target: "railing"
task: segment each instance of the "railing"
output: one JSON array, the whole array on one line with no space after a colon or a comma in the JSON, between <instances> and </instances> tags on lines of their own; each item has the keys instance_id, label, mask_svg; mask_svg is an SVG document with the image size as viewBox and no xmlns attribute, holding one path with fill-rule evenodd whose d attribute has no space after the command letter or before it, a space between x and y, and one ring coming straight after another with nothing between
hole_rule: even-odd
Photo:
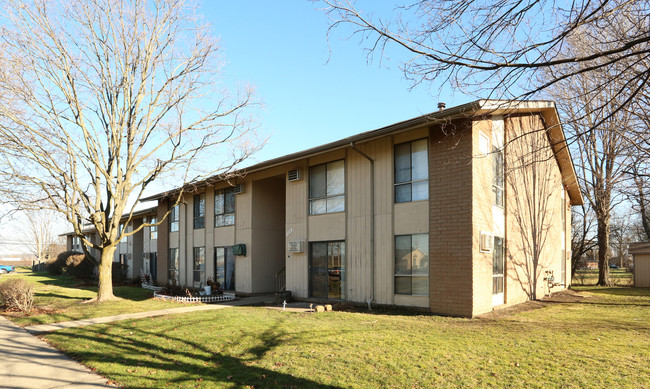
<instances>
[{"instance_id":1,"label":"railing","mask_svg":"<svg viewBox=\"0 0 650 389\"><path fill-rule=\"evenodd\" d=\"M208 303L215 302L230 301L235 299L235 293L225 292L221 295L201 296L194 297L176 296L170 296L154 292L154 298L159 298L165 300L180 302L189 303L195 302Z\"/></svg>"},{"instance_id":2,"label":"railing","mask_svg":"<svg viewBox=\"0 0 650 389\"><path fill-rule=\"evenodd\" d=\"M286 267L284 266L275 274L276 286L275 284L277 293L278 292L285 291L286 287Z\"/></svg>"}]
</instances>

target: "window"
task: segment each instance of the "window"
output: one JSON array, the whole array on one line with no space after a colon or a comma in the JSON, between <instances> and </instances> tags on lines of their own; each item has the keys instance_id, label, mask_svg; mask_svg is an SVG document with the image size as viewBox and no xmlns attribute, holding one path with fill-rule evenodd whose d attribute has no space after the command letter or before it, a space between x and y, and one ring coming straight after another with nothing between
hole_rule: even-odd
<instances>
[{"instance_id":1,"label":"window","mask_svg":"<svg viewBox=\"0 0 650 389\"><path fill-rule=\"evenodd\" d=\"M157 223L157 219L153 217L151 217L149 222L150 224L154 224L155 225L151 225L149 228L150 234L150 239L152 240L157 239L157 230L158 226L156 225L155 224Z\"/></svg>"},{"instance_id":2,"label":"window","mask_svg":"<svg viewBox=\"0 0 650 389\"><path fill-rule=\"evenodd\" d=\"M194 229L200 229L204 228L205 224L205 194L198 194L194 195L193 202L193 213L194 221L193 225Z\"/></svg>"},{"instance_id":3,"label":"window","mask_svg":"<svg viewBox=\"0 0 650 389\"><path fill-rule=\"evenodd\" d=\"M416 235L401 235L395 236L395 273L394 278L395 294L416 295L427 296L429 293L429 238L428 234L418 234Z\"/></svg>"},{"instance_id":4,"label":"window","mask_svg":"<svg viewBox=\"0 0 650 389\"><path fill-rule=\"evenodd\" d=\"M341 241L336 241L332 242L318 242L310 243L310 248L309 253L310 259L309 268L310 282L309 284L311 297L331 299L345 299L345 242Z\"/></svg>"},{"instance_id":5,"label":"window","mask_svg":"<svg viewBox=\"0 0 650 389\"><path fill-rule=\"evenodd\" d=\"M504 159L503 148L493 147L492 151L493 163L493 175L494 175L492 188L493 194L493 204L499 206L504 207Z\"/></svg>"},{"instance_id":6,"label":"window","mask_svg":"<svg viewBox=\"0 0 650 389\"><path fill-rule=\"evenodd\" d=\"M493 295L498 295L504 293L504 262L505 258L504 251L504 239L501 237L494 236L493 261Z\"/></svg>"},{"instance_id":7,"label":"window","mask_svg":"<svg viewBox=\"0 0 650 389\"><path fill-rule=\"evenodd\" d=\"M201 283L205 281L205 247L194 247L193 256L193 266L194 270L193 281L195 287L198 287Z\"/></svg>"},{"instance_id":8,"label":"window","mask_svg":"<svg viewBox=\"0 0 650 389\"><path fill-rule=\"evenodd\" d=\"M395 171L395 202L398 203L415 201L428 199L428 151L427 138L415 141L401 144L395 146L395 159L394 163Z\"/></svg>"},{"instance_id":9,"label":"window","mask_svg":"<svg viewBox=\"0 0 650 389\"><path fill-rule=\"evenodd\" d=\"M169 228L170 232L175 232L179 231L179 205L175 205L171 210L170 215L169 214L170 221Z\"/></svg>"},{"instance_id":10,"label":"window","mask_svg":"<svg viewBox=\"0 0 650 389\"><path fill-rule=\"evenodd\" d=\"M179 250L176 248L169 248L169 260L168 279L172 284L177 285L179 282L179 266L180 262L179 257Z\"/></svg>"},{"instance_id":11,"label":"window","mask_svg":"<svg viewBox=\"0 0 650 389\"><path fill-rule=\"evenodd\" d=\"M310 214L313 215L345 211L345 184L344 161L340 160L334 162L310 167L309 172L309 200Z\"/></svg>"},{"instance_id":12,"label":"window","mask_svg":"<svg viewBox=\"0 0 650 389\"><path fill-rule=\"evenodd\" d=\"M124 223L120 223L119 226L119 234L121 235L124 231Z\"/></svg>"},{"instance_id":13,"label":"window","mask_svg":"<svg viewBox=\"0 0 650 389\"><path fill-rule=\"evenodd\" d=\"M235 224L235 195L232 187L215 192L214 204L215 214L215 227L219 227L233 225Z\"/></svg>"}]
</instances>

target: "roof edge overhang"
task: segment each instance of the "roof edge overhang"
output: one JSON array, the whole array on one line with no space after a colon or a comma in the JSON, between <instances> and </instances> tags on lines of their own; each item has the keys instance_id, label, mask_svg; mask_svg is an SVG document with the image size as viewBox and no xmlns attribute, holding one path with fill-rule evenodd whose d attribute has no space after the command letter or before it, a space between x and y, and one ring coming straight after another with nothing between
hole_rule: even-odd
<instances>
[{"instance_id":1,"label":"roof edge overhang","mask_svg":"<svg viewBox=\"0 0 650 389\"><path fill-rule=\"evenodd\" d=\"M348 147L352 144L368 142L383 136L390 135L427 126L445 123L450 121L484 115L505 115L517 113L540 113L544 119L550 138L554 140L551 145L560 168L564 186L567 188L572 205L579 205L583 202L574 167L566 142L554 101L518 101L482 99L423 115L374 130L347 137L337 141L265 161L236 171L234 175L243 175L325 153ZM196 183L192 183L141 199L142 202L161 199L174 196L182 189L200 190L212 183L225 180L217 175Z\"/></svg>"}]
</instances>

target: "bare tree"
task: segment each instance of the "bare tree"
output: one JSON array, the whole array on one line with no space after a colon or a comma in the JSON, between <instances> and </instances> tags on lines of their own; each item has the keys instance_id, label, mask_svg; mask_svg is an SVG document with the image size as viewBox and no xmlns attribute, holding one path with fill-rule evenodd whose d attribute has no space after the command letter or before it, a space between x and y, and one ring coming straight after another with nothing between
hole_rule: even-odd
<instances>
[{"instance_id":1,"label":"bare tree","mask_svg":"<svg viewBox=\"0 0 650 389\"><path fill-rule=\"evenodd\" d=\"M583 193L596 217L599 264L599 276L598 285L609 285L610 222L613 209L621 200L620 194L625 178L625 173L632 161L630 135L635 132L635 121L628 110L620 110L621 100L625 100L629 96L619 94L621 80L616 78L614 69L602 69L598 71L584 72L578 77L561 81L548 91L558 102L559 109L566 122L564 127L575 139L572 145L577 162L577 171ZM576 35L569 43L567 51L582 52L588 43L581 37ZM570 64L567 72L577 72L582 64ZM584 128L593 129L585 134ZM603 100L609 104L601 104Z\"/></svg>"},{"instance_id":2,"label":"bare tree","mask_svg":"<svg viewBox=\"0 0 650 389\"><path fill-rule=\"evenodd\" d=\"M44 262L51 258L53 253L50 251L60 244L62 239L58 237L54 229L56 222L56 214L52 211L43 209L25 212L26 219L23 234L23 238L31 254L40 262Z\"/></svg>"},{"instance_id":3,"label":"bare tree","mask_svg":"<svg viewBox=\"0 0 650 389\"><path fill-rule=\"evenodd\" d=\"M541 269L549 267L554 257L549 251L548 242L553 239L553 220L561 217L556 211L562 187L561 178L557 171L557 165L550 147L549 138L544 130L542 120L539 116L511 117L514 129L506 129L511 139L505 146L506 162L506 173L509 213L514 219L514 227L511 233L518 238L509 240L508 253L509 262L516 265L508 277L516 278L517 284L522 286L529 299L536 300L541 276ZM563 234L562 230L557 230L558 237Z\"/></svg>"},{"instance_id":4,"label":"bare tree","mask_svg":"<svg viewBox=\"0 0 650 389\"><path fill-rule=\"evenodd\" d=\"M560 81L580 76L586 72L601 71L623 62L628 65L616 67L617 92L630 98L616 101L617 109L628 106L632 98L647 89L650 67L628 66L631 57L635 62L650 57L650 24L648 0L582 0L559 5L556 1L480 0L413 0L407 5L396 8L392 16L388 18L375 17L369 12L360 11L351 0L323 0L331 20L329 35L337 28L350 27L349 35L359 37L370 58L383 56L388 46L396 47L411 56L403 64L404 75L415 82L447 83L466 92L485 94L486 92L497 94L499 98L516 97L530 97ZM593 43L588 50L580 53L571 53L564 50L567 40L578 33ZM601 32L624 19L627 28L606 40L601 40ZM580 64L558 77L549 78L547 70L562 67L567 64ZM593 102L604 106L613 106L612 100Z\"/></svg>"},{"instance_id":5,"label":"bare tree","mask_svg":"<svg viewBox=\"0 0 650 389\"><path fill-rule=\"evenodd\" d=\"M137 202L153 182L165 177L184 183L227 172L258 148L260 143L251 142L252 121L250 114L252 91L248 88L232 95L220 86L219 44L198 17L191 3L181 0L9 0L4 3L5 23L0 31L0 56L3 66L0 70L0 141L3 179L13 184L13 200L25 208L50 207L64 214L83 243L85 254L90 257L90 248L100 252L98 301L113 299L111 271L114 250L121 239L151 225L145 223L130 232L119 230L121 215L127 215L124 223L129 223ZM89 226L98 233L98 241L85 238L83 230Z\"/></svg>"},{"instance_id":6,"label":"bare tree","mask_svg":"<svg viewBox=\"0 0 650 389\"><path fill-rule=\"evenodd\" d=\"M587 253L597 248L597 241L595 237L595 218L592 211L585 204L581 204L579 208L575 206L572 210L572 228L571 251L571 276L575 275L578 267Z\"/></svg>"}]
</instances>

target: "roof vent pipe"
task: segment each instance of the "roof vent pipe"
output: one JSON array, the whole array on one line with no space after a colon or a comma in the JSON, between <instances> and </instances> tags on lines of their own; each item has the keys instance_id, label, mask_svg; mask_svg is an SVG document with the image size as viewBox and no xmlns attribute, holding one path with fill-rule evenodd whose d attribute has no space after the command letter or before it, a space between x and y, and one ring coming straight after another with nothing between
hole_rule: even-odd
<instances>
[{"instance_id":1,"label":"roof vent pipe","mask_svg":"<svg viewBox=\"0 0 650 389\"><path fill-rule=\"evenodd\" d=\"M446 106L447 105L443 102L439 102L437 106L439 110L444 110Z\"/></svg>"}]
</instances>

